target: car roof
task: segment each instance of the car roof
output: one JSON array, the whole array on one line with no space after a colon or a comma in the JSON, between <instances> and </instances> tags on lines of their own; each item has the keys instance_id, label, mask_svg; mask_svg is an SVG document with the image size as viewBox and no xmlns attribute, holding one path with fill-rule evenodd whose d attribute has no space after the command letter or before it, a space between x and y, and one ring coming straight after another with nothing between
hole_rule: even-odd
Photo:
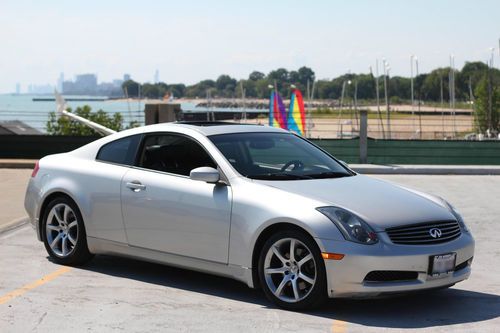
<instances>
[{"instance_id":1,"label":"car roof","mask_svg":"<svg viewBox=\"0 0 500 333\"><path fill-rule=\"evenodd\" d=\"M264 132L287 133L284 130L268 126L261 125L243 124L227 122L177 122L173 123L163 123L144 126L144 132L168 131L177 128L184 128L196 131L206 136L235 133L260 132Z\"/></svg>"}]
</instances>

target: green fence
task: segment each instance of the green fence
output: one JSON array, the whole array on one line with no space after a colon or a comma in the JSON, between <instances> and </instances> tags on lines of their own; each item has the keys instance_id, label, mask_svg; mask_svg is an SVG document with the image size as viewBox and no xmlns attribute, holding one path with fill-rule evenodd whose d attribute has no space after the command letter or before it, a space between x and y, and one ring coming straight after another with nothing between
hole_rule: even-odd
<instances>
[{"instance_id":1,"label":"green fence","mask_svg":"<svg viewBox=\"0 0 500 333\"><path fill-rule=\"evenodd\" d=\"M500 141L435 141L427 140L423 141L411 140L374 140L368 139L368 162L374 164L431 164L484 165L500 165ZM97 139L99 137L65 136L21 135L0 135L0 158L14 158L37 159L50 154L70 151ZM338 158L349 163L359 163L359 139L325 139L312 141Z\"/></svg>"},{"instance_id":2,"label":"green fence","mask_svg":"<svg viewBox=\"0 0 500 333\"><path fill-rule=\"evenodd\" d=\"M374 140L368 139L368 163L375 164L407 164L478 165L500 165L500 141L459 141L425 140L420 141L414 140ZM338 158L349 163L359 163L359 139L341 140L330 139L326 140L312 140L312 141Z\"/></svg>"},{"instance_id":3,"label":"green fence","mask_svg":"<svg viewBox=\"0 0 500 333\"><path fill-rule=\"evenodd\" d=\"M0 135L0 158L29 159L38 159L46 155L65 152L73 150L93 141L100 137L72 136L60 136L38 135Z\"/></svg>"}]
</instances>

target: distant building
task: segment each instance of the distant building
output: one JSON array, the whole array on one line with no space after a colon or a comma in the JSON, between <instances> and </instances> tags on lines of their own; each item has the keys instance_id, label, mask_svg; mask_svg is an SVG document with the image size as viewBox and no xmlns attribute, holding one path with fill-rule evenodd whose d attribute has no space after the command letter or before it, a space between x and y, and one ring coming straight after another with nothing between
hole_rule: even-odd
<instances>
[{"instance_id":1,"label":"distant building","mask_svg":"<svg viewBox=\"0 0 500 333\"><path fill-rule=\"evenodd\" d=\"M18 120L14 120L12 121L4 121L0 122L0 135L39 135L44 134L39 131L28 125Z\"/></svg>"},{"instance_id":2,"label":"distant building","mask_svg":"<svg viewBox=\"0 0 500 333\"><path fill-rule=\"evenodd\" d=\"M63 88L64 78L64 74L65 73L61 72L57 81L57 90L61 93L63 93L64 92Z\"/></svg>"},{"instance_id":3,"label":"distant building","mask_svg":"<svg viewBox=\"0 0 500 333\"><path fill-rule=\"evenodd\" d=\"M111 82L102 82L98 84L97 77L95 74L83 74L75 76L75 81L64 81L62 85L62 91L67 95L93 95L104 96L119 97L123 96L123 94L121 86L123 82L122 80L116 79Z\"/></svg>"},{"instance_id":4,"label":"distant building","mask_svg":"<svg viewBox=\"0 0 500 333\"><path fill-rule=\"evenodd\" d=\"M76 77L75 84L77 88L85 92L88 92L88 94L92 94L96 92L97 88L97 76L94 74L82 74L80 75L76 75Z\"/></svg>"},{"instance_id":5,"label":"distant building","mask_svg":"<svg viewBox=\"0 0 500 333\"><path fill-rule=\"evenodd\" d=\"M49 84L42 85L38 85L30 84L27 91L30 94L49 94L53 93L54 88L55 87Z\"/></svg>"},{"instance_id":6,"label":"distant building","mask_svg":"<svg viewBox=\"0 0 500 333\"><path fill-rule=\"evenodd\" d=\"M158 68L155 72L154 77L154 82L155 84L160 82L159 76L159 72Z\"/></svg>"},{"instance_id":7,"label":"distant building","mask_svg":"<svg viewBox=\"0 0 500 333\"><path fill-rule=\"evenodd\" d=\"M129 74L124 74L123 79L123 81L126 81L131 80L131 75Z\"/></svg>"},{"instance_id":8,"label":"distant building","mask_svg":"<svg viewBox=\"0 0 500 333\"><path fill-rule=\"evenodd\" d=\"M20 95L19 94L21 93L21 85L22 84L18 83L16 85L16 94Z\"/></svg>"},{"instance_id":9,"label":"distant building","mask_svg":"<svg viewBox=\"0 0 500 333\"><path fill-rule=\"evenodd\" d=\"M119 87L121 90L121 87L124 81L120 79L116 79L112 81L112 83L115 87Z\"/></svg>"}]
</instances>

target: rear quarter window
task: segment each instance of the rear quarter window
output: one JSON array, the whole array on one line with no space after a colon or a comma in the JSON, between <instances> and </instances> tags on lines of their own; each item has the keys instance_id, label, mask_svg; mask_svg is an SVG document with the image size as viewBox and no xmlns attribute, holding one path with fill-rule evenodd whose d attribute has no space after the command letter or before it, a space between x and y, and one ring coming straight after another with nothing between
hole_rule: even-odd
<instances>
[{"instance_id":1,"label":"rear quarter window","mask_svg":"<svg viewBox=\"0 0 500 333\"><path fill-rule=\"evenodd\" d=\"M124 138L118 139L114 141L108 143L101 147L96 157L96 160L106 162L131 166L134 165L138 146L142 135L133 135Z\"/></svg>"}]
</instances>

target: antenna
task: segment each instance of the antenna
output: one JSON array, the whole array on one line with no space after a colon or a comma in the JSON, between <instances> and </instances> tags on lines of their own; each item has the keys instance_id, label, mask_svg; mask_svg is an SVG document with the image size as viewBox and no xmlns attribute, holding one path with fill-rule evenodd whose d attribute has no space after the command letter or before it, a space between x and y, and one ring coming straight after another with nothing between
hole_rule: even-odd
<instances>
[{"instance_id":1,"label":"antenna","mask_svg":"<svg viewBox=\"0 0 500 333\"><path fill-rule=\"evenodd\" d=\"M56 111L59 115L66 116L89 127L93 129L104 136L116 133L117 132L113 130L94 122L87 119L74 114L66 110L67 108L67 104L62 95L60 95L56 90L54 91L56 102Z\"/></svg>"}]
</instances>

